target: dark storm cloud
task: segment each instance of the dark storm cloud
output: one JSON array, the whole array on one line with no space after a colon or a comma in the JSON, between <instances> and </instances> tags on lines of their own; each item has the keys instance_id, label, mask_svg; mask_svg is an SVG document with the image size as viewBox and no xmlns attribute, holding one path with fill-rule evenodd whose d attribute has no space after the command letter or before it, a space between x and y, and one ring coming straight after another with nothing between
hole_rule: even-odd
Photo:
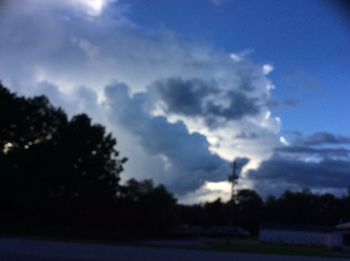
<instances>
[{"instance_id":1,"label":"dark storm cloud","mask_svg":"<svg viewBox=\"0 0 350 261\"><path fill-rule=\"evenodd\" d=\"M228 108L218 105L214 103L208 103L203 113L207 113L212 114L216 116L221 116L227 119L233 119L237 120L242 118L247 115L253 115L257 114L260 110L257 99L249 98L241 92L231 91L227 93L227 97L229 100L230 104Z\"/></svg>"},{"instance_id":2,"label":"dark storm cloud","mask_svg":"<svg viewBox=\"0 0 350 261\"><path fill-rule=\"evenodd\" d=\"M158 117L151 116L147 110L148 106L148 98L146 93L140 93L130 97L128 93L129 89L125 84L116 84L106 88L106 95L107 99L106 103L109 108L112 117L125 127L128 131L137 136L144 149L151 155L163 157L168 165L164 170L164 176L169 178L166 185L175 193L180 194L192 191L200 187L204 181L217 181L225 179L229 173L229 164L218 156L208 152L209 145L205 137L197 133L190 134L183 122L169 123L165 117L157 116Z\"/></svg>"},{"instance_id":3,"label":"dark storm cloud","mask_svg":"<svg viewBox=\"0 0 350 261\"><path fill-rule=\"evenodd\" d=\"M333 144L337 145L342 144L350 144L350 137L346 136L337 135L326 132L319 132L305 138L301 138L296 141L297 144L301 144L310 146L313 145Z\"/></svg>"},{"instance_id":4,"label":"dark storm cloud","mask_svg":"<svg viewBox=\"0 0 350 261\"><path fill-rule=\"evenodd\" d=\"M340 193L350 186L350 150L342 145L350 143L349 137L323 132L313 134L304 138L302 134L297 132L292 132L298 139L290 145L276 148L274 154L269 160L263 161L257 169L253 170L249 170L247 174L244 178L250 181L255 188L261 193L265 195L270 194L278 194L284 192L284 190L292 190L304 188L308 188L312 190L327 191L331 191L335 193Z\"/></svg>"},{"instance_id":5,"label":"dark storm cloud","mask_svg":"<svg viewBox=\"0 0 350 261\"><path fill-rule=\"evenodd\" d=\"M192 115L202 114L204 108L203 99L208 96L215 93L219 92L218 88L214 82L206 82L200 79L184 80L180 78L172 78L167 80L159 81L155 82L152 87L157 91L161 99L166 105L169 112L181 114Z\"/></svg>"},{"instance_id":6,"label":"dark storm cloud","mask_svg":"<svg viewBox=\"0 0 350 261\"><path fill-rule=\"evenodd\" d=\"M348 157L350 152L350 150L345 148L316 148L304 146L287 146L285 147L281 147L276 149L276 152L280 152L290 154L300 154L312 156L327 157Z\"/></svg>"},{"instance_id":7,"label":"dark storm cloud","mask_svg":"<svg viewBox=\"0 0 350 261\"><path fill-rule=\"evenodd\" d=\"M241 173L242 169L249 163L250 159L246 157L238 157L234 159L234 161L236 164L236 169L237 167L236 171L239 173Z\"/></svg>"},{"instance_id":8,"label":"dark storm cloud","mask_svg":"<svg viewBox=\"0 0 350 261\"><path fill-rule=\"evenodd\" d=\"M219 88L215 82L205 81L198 79L185 80L180 78L172 78L164 80L158 81L149 87L159 95L160 100L164 103L166 112L171 113L189 116L200 116L205 118L209 126L215 125L218 117L225 120L239 120L248 115L255 115L259 113L261 105L259 103L258 99L249 97L242 91L230 91L224 92Z\"/></svg>"},{"instance_id":9,"label":"dark storm cloud","mask_svg":"<svg viewBox=\"0 0 350 261\"><path fill-rule=\"evenodd\" d=\"M271 193L280 193L287 189L301 188L320 189L344 189L350 186L350 161L344 160L335 160L329 159L318 162L308 161L304 161L283 157L275 156L271 159L263 162L257 170L252 170L247 174L246 179L250 180L255 186L258 191L265 195Z\"/></svg>"}]
</instances>

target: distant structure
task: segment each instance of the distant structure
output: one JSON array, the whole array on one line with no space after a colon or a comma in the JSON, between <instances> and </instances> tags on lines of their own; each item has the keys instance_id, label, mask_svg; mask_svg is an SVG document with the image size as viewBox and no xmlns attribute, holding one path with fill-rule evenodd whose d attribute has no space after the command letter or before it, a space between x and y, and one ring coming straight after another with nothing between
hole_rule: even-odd
<instances>
[{"instance_id":1,"label":"distant structure","mask_svg":"<svg viewBox=\"0 0 350 261\"><path fill-rule=\"evenodd\" d=\"M233 203L235 196L235 188L237 184L239 176L237 172L237 162L236 160L231 163L232 173L228 178L228 179L231 184L231 200Z\"/></svg>"},{"instance_id":2,"label":"distant structure","mask_svg":"<svg viewBox=\"0 0 350 261\"><path fill-rule=\"evenodd\" d=\"M266 243L280 244L293 245L316 246L322 246L330 248L343 248L343 238L345 233L335 227L320 227L300 225L299 226L273 225L265 225L260 228L259 237L259 241Z\"/></svg>"}]
</instances>

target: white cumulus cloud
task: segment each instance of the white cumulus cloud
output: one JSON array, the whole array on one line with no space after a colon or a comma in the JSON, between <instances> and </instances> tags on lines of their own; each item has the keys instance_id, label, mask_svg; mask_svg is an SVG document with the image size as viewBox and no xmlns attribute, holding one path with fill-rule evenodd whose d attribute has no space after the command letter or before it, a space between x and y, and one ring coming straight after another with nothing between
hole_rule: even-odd
<instances>
[{"instance_id":1,"label":"white cumulus cloud","mask_svg":"<svg viewBox=\"0 0 350 261\"><path fill-rule=\"evenodd\" d=\"M223 182L229 173L227 162L237 157L251 158L247 167L255 168L273 153L273 148L281 143L279 136L280 120L272 115L268 105L272 84L266 75L273 70L273 65L264 65L263 69L246 57L247 51L238 55L246 58L237 63L228 58L229 54L218 51L211 46L177 37L174 33L166 31L149 32L130 22L123 23L103 14L111 1L68 0L60 1L26 0L12 2L13 7L0 18L0 78L4 84L22 94L32 95L45 93L57 105L62 106L71 114L84 111L93 116L94 120L104 124L117 136L119 149L129 160L123 177L152 178L157 182L163 182L176 193L183 195L197 190L209 182ZM125 99L116 103L118 99L111 93L118 93L116 88L107 92L106 86L113 86L125 83L127 94L123 93ZM102 15L96 19L87 19L83 16L71 14L72 10L78 13L83 11L90 16ZM135 118L140 112L145 116L133 124L122 117L129 115L128 120ZM203 190L213 194L213 185ZM179 100L170 99L173 95L179 95ZM191 161L186 160L185 155L192 155ZM178 92L171 89L174 82ZM159 123L159 128L155 130L154 125Z\"/></svg>"},{"instance_id":2,"label":"white cumulus cloud","mask_svg":"<svg viewBox=\"0 0 350 261\"><path fill-rule=\"evenodd\" d=\"M269 64L264 64L262 68L264 74L267 75L271 73L274 69L273 65Z\"/></svg>"}]
</instances>

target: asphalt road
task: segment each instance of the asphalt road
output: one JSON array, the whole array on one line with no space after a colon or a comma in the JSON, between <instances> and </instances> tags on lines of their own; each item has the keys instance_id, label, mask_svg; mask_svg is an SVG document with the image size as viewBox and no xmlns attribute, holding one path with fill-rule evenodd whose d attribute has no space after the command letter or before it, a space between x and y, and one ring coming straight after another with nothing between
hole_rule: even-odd
<instances>
[{"instance_id":1,"label":"asphalt road","mask_svg":"<svg viewBox=\"0 0 350 261\"><path fill-rule=\"evenodd\" d=\"M197 261L195 260L207 261L211 260L230 261L236 260L243 261L308 261L347 260L349 259L318 258L314 257L278 256L269 255L248 254L191 250L168 249L162 248L133 247L123 246L115 246L87 244L29 240L9 239L0 239L0 261L80 261L84 260L105 261L132 261L136 260L149 261Z\"/></svg>"}]
</instances>

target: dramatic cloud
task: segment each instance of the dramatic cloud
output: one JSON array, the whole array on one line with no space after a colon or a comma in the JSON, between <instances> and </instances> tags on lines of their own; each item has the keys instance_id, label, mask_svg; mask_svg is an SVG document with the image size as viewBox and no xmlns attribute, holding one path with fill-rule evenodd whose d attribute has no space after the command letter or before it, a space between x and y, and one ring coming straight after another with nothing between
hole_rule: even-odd
<instances>
[{"instance_id":1,"label":"dramatic cloud","mask_svg":"<svg viewBox=\"0 0 350 261\"><path fill-rule=\"evenodd\" d=\"M298 154L303 157L308 156L316 156L324 158L327 157L348 157L350 152L350 150L345 148L316 148L301 146L284 146L286 147L281 147L276 149L276 151L281 152L287 154L294 154L294 157L297 153Z\"/></svg>"},{"instance_id":2,"label":"dramatic cloud","mask_svg":"<svg viewBox=\"0 0 350 261\"><path fill-rule=\"evenodd\" d=\"M316 191L322 192L331 191L340 194L344 193L349 185L350 165L350 160L323 160L318 162L312 161L306 161L276 156L271 159L263 162L258 170L251 170L244 179L259 191L262 195L273 194L279 194L287 190L292 190L306 188Z\"/></svg>"},{"instance_id":3,"label":"dramatic cloud","mask_svg":"<svg viewBox=\"0 0 350 261\"><path fill-rule=\"evenodd\" d=\"M350 137L338 135L330 134L332 133L323 132L319 132L305 138L301 137L298 138L296 142L299 144L310 145L316 145L333 144L337 145L342 144L350 144Z\"/></svg>"},{"instance_id":4,"label":"dramatic cloud","mask_svg":"<svg viewBox=\"0 0 350 261\"><path fill-rule=\"evenodd\" d=\"M350 173L350 149L341 146L345 144L349 144L349 139L346 137L329 133L315 133L305 138L299 133L294 133L299 137L292 144L276 148L273 156L269 159L265 161L255 170L249 170L247 175L243 178L246 184L249 184L259 190L259 192L265 195L269 193L281 193L285 190L291 190L307 188L317 192L330 192L338 194L343 194L350 185L349 181ZM323 146L328 144L330 147Z\"/></svg>"},{"instance_id":5,"label":"dramatic cloud","mask_svg":"<svg viewBox=\"0 0 350 261\"><path fill-rule=\"evenodd\" d=\"M264 104L258 104L262 101L255 98L249 97L249 92L245 94L244 89L238 91L230 90L226 91L221 89L215 82L210 82L197 79L183 80L179 78L174 78L155 82L152 86L158 94L163 106L162 106L166 113L171 113L195 117L200 116L204 118L207 125L213 127L217 127L217 124L222 120L239 120L246 116L253 115L251 116L257 115L264 106Z\"/></svg>"},{"instance_id":6,"label":"dramatic cloud","mask_svg":"<svg viewBox=\"0 0 350 261\"><path fill-rule=\"evenodd\" d=\"M129 95L129 88L123 84L116 84L106 88L106 104L112 121L123 126L134 135L148 154L159 157L164 163L164 168L158 170L160 180L168 186L173 191L179 193L189 192L200 187L206 181L218 181L226 179L229 169L229 164L218 156L209 152L209 144L204 136L197 133L190 134L183 122L169 123L165 117L160 116L152 117L147 110L149 100L146 93L138 93L131 97ZM131 159L135 165L139 163L137 159Z\"/></svg>"},{"instance_id":7,"label":"dramatic cloud","mask_svg":"<svg viewBox=\"0 0 350 261\"><path fill-rule=\"evenodd\" d=\"M84 111L90 114L97 121L106 125L118 139L119 150L130 159L123 177L152 178L157 182L163 182L179 195L213 190L205 189L208 184L220 186L230 173L228 162L238 157L245 157L250 159L244 170L258 167L261 162L270 158L276 146L281 146L280 131L281 120L272 115L269 103L273 85L267 77L261 64L256 64L246 57L247 53L240 53L241 60L235 60L228 54L206 45L181 38L166 30L150 32L139 27L117 12L123 9L122 3L115 1L69 1L19 0L9 2L5 11L0 18L0 77L4 84L25 95L47 94L56 106L61 106L71 114ZM119 81L126 84L111 84Z\"/></svg>"}]
</instances>

